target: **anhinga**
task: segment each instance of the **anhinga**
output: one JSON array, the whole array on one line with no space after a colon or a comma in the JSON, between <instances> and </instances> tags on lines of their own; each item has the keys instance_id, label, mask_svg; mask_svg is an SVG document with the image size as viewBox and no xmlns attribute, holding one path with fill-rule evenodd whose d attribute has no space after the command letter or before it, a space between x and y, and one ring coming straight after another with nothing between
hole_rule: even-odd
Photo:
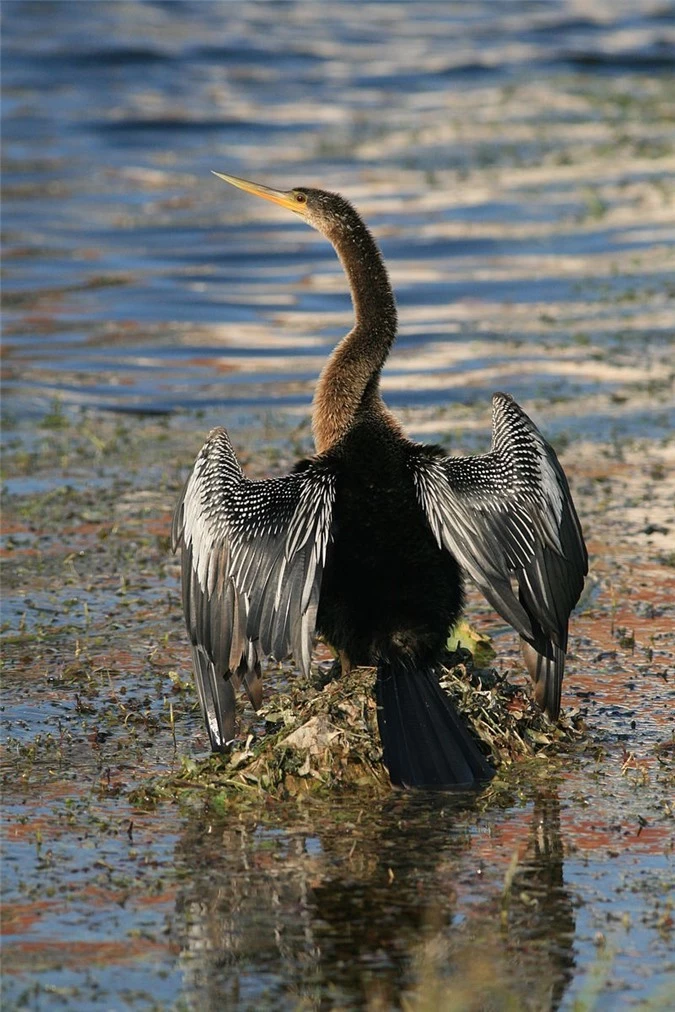
<instances>
[{"instance_id":1,"label":"anhinga","mask_svg":"<svg viewBox=\"0 0 675 1012\"><path fill-rule=\"evenodd\" d=\"M471 787L491 776L491 769L438 684L437 673L449 631L463 607L463 570L473 578L489 602L519 632L538 703L554 720L559 713L569 616L579 597L587 570L587 554L567 480L554 452L522 409L506 393L493 396L493 439L490 453L453 459L439 447L410 442L381 399L379 377L396 335L397 317L393 291L377 244L354 208L341 195L303 187L284 192L216 172L226 182L294 211L331 241L348 276L355 313L354 326L333 351L318 380L312 416L316 455L298 463L289 475L254 481L244 476L224 428L213 429L199 454L176 509L172 532L174 548L182 549L183 608L192 645L196 683L213 750L224 750L234 735L235 690L242 682L256 710L261 705L261 658L293 656L302 673L308 673L314 634L318 634L337 651L344 675L358 665L377 667L376 696L385 763L393 783L414 786Z\"/></svg>"}]
</instances>

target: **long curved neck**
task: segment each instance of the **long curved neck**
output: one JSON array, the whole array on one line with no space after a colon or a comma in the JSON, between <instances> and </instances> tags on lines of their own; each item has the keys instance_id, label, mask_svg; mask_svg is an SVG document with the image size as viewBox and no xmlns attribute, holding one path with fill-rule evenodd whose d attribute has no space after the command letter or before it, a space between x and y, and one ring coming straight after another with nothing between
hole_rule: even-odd
<instances>
[{"instance_id":1,"label":"long curved neck","mask_svg":"<svg viewBox=\"0 0 675 1012\"><path fill-rule=\"evenodd\" d=\"M348 278L355 314L355 325L336 347L321 373L315 393L312 420L315 443L318 452L323 452L341 439L364 410L386 412L379 393L379 376L396 335L397 317L394 296L384 263L374 239L356 212L352 211L353 216L343 220L325 233L334 246Z\"/></svg>"}]
</instances>

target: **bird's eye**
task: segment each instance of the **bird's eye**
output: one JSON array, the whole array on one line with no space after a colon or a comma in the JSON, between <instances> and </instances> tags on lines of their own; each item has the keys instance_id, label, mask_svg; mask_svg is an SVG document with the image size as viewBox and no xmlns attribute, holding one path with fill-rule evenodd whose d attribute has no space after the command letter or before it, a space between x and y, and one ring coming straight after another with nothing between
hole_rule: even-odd
<instances>
[{"instance_id":1,"label":"bird's eye","mask_svg":"<svg viewBox=\"0 0 675 1012\"><path fill-rule=\"evenodd\" d=\"M301 192L295 192L295 198L296 202L300 204L306 204L307 198L305 194Z\"/></svg>"}]
</instances>

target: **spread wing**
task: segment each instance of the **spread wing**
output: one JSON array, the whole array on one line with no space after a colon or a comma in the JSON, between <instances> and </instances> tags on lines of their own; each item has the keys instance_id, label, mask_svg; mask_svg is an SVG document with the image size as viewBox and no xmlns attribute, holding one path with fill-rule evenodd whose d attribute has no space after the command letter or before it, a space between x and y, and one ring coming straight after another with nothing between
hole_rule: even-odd
<instances>
[{"instance_id":1,"label":"spread wing","mask_svg":"<svg viewBox=\"0 0 675 1012\"><path fill-rule=\"evenodd\" d=\"M524 656L535 684L536 699L554 720L558 716L570 611L578 601L588 569L587 551L566 478L551 446L510 396L498 392L493 398L493 439L491 451L483 456L455 458L415 456L412 463L418 496L439 545L452 553L469 573L494 608L517 630L524 642Z\"/></svg>"},{"instance_id":2,"label":"spread wing","mask_svg":"<svg viewBox=\"0 0 675 1012\"><path fill-rule=\"evenodd\" d=\"M192 645L196 683L213 749L222 749L234 736L235 687L242 679L256 709L261 702L260 658L271 654L280 661L292 653L303 673L308 673L322 573L330 535L336 475L321 461L307 461L303 468L282 477L255 482L244 477L225 429L213 429L198 456L175 511L172 529L173 551L181 547L183 610Z\"/></svg>"}]
</instances>

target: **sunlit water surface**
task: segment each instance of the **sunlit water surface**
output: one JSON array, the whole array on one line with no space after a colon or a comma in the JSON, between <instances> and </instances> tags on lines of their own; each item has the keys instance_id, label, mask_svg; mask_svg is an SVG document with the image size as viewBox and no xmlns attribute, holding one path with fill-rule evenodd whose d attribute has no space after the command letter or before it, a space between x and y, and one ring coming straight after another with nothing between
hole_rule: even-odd
<instances>
[{"instance_id":1,"label":"sunlit water surface","mask_svg":"<svg viewBox=\"0 0 675 1012\"><path fill-rule=\"evenodd\" d=\"M5 302L5 392L9 415L40 414L51 402L149 412L199 408L232 424L251 408L307 409L321 363L352 317L340 266L326 241L287 213L227 187L209 173L214 168L284 187L305 183L341 191L358 205L380 240L397 291L402 333L385 373L384 386L391 405L427 407L486 400L496 387L520 396L574 400L573 416L628 382L650 382L671 336L673 219L665 181L673 167L672 136L656 118L673 91L667 87L674 27L668 5L598 4L583 16L567 3L385 4L351 4L10 3L3 7ZM627 347L642 350L640 376L625 359Z\"/></svg>"}]
</instances>

